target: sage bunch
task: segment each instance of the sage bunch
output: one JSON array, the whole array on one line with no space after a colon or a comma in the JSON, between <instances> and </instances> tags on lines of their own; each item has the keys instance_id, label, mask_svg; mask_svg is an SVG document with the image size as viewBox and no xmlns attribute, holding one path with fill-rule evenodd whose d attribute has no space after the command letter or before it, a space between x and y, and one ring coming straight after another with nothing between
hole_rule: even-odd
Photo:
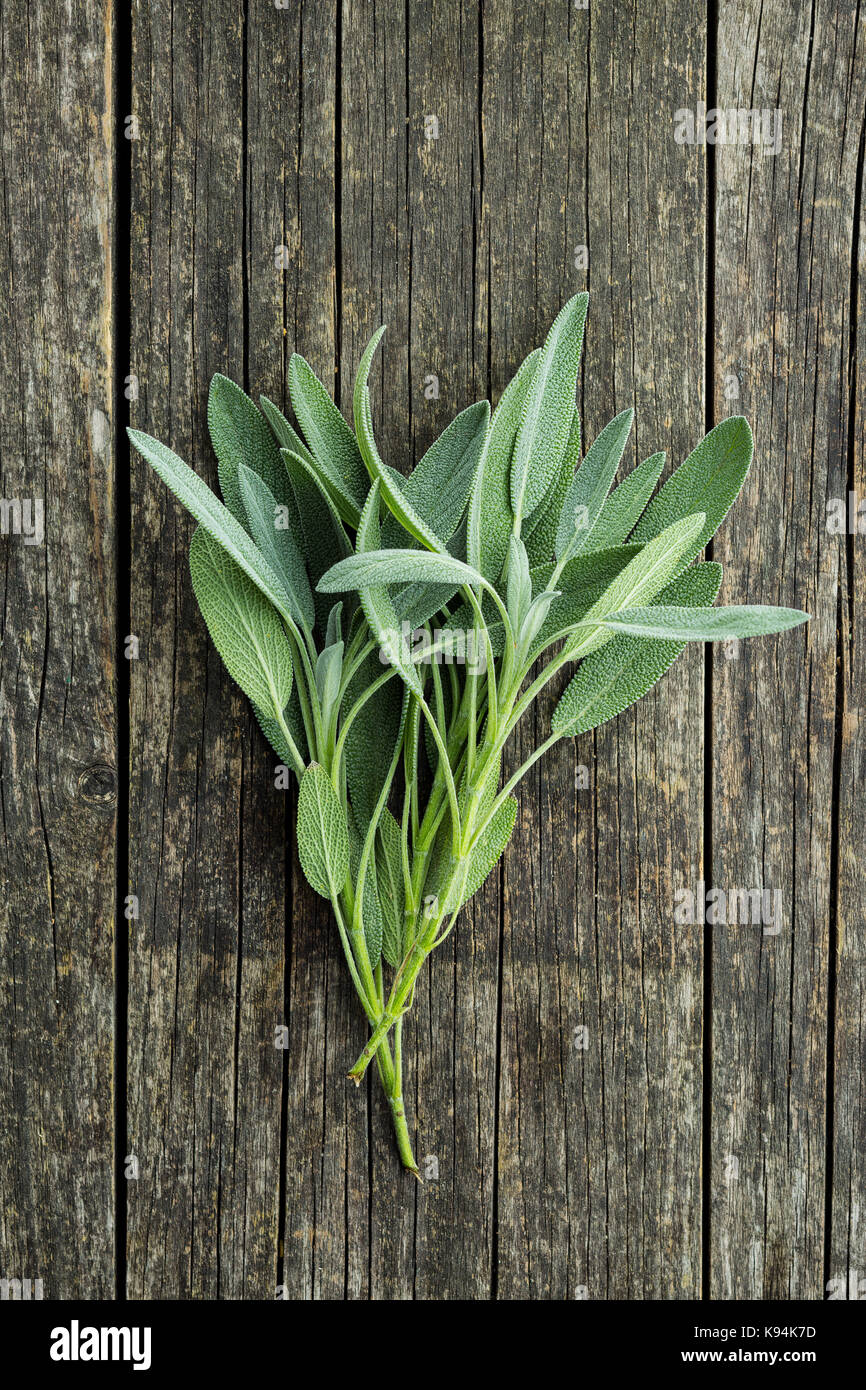
<instances>
[{"instance_id":1,"label":"sage bunch","mask_svg":"<svg viewBox=\"0 0 866 1390\"><path fill-rule=\"evenodd\" d=\"M266 397L257 406L238 386L219 374L211 383L207 412L222 500L170 448L134 429L129 439L198 522L189 556L193 589L213 641L277 755L298 778L297 835L300 863L313 890L329 901L369 1035L347 1075L357 1084L374 1061L391 1111L401 1161L417 1175L404 1099L403 1025L423 964L454 928L461 906L478 890L505 850L516 820L515 788L532 765L557 741L587 732L619 714L649 691L689 643L758 636L798 626L808 615L789 608L716 605L722 566L699 558L742 488L754 451L746 419L730 417L714 428L656 492L666 457L656 452L614 486L634 418L631 409L618 414L583 453L575 394L588 299L582 293L563 306L544 343L527 357L492 412L485 401L462 410L407 477L381 458L374 434L368 377L383 328L363 353L355 382L352 429L303 357L292 356L287 379L296 426ZM549 735L502 785L502 755L508 739L540 693L566 668L576 667L554 710Z\"/></svg>"}]
</instances>

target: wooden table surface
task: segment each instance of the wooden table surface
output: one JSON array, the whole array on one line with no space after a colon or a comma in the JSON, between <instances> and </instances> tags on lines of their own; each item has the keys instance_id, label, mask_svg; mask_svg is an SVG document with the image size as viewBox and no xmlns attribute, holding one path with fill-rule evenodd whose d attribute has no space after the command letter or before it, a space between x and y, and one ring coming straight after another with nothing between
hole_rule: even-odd
<instances>
[{"instance_id":1,"label":"wooden table surface","mask_svg":"<svg viewBox=\"0 0 866 1390\"><path fill-rule=\"evenodd\" d=\"M866 27L858 0L719 0L718 6L609 0L209 0L71 0L63 7L7 0L0 63L0 416L0 615L0 1278L42 1278L45 1297L241 1298L456 1299L822 1298L828 1281L866 1270L866 925L866 686L866 536L826 518L866 498L866 231L862 208ZM377 1089L351 1089L344 1071L365 1037L326 906L305 887L291 840L295 796L274 787L274 758L207 639L188 580L189 518L124 442L126 421L161 437L214 483L204 407L215 370L284 402L289 353L302 351L346 408L362 347L381 321L389 325L373 398L382 454L404 470L464 405L500 391L570 294L591 293L581 390L586 438L628 404L638 411L627 467L660 447L677 463L715 421L743 412L757 435L753 472L711 552L726 565L722 598L808 608L810 627L729 650L693 648L637 710L554 752L527 777L508 855L423 978L409 1031L409 1102L425 1184L400 1174ZM675 909L700 884L780 893L775 924L678 922ZM767 111L764 143L682 143L685 109L704 130L700 106ZM43 499L44 541L14 534L12 499ZM547 726L547 700L509 755L516 767Z\"/></svg>"}]
</instances>

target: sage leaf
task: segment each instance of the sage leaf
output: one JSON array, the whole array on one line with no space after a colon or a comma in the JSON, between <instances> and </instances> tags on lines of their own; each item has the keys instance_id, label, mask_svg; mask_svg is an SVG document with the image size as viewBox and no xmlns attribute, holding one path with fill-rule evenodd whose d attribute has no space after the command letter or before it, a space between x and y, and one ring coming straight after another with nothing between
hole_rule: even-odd
<instances>
[{"instance_id":1,"label":"sage leaf","mask_svg":"<svg viewBox=\"0 0 866 1390\"><path fill-rule=\"evenodd\" d=\"M208 398L207 415L210 435L217 458L220 485L227 507L242 524L247 522L237 473L241 465L246 465L261 478L279 501L284 501L287 492L284 471L280 463L279 450L273 435L257 406L239 386L221 374L215 374L211 381Z\"/></svg>"},{"instance_id":2,"label":"sage leaf","mask_svg":"<svg viewBox=\"0 0 866 1390\"><path fill-rule=\"evenodd\" d=\"M301 780L298 798L297 821L297 841L301 866L311 887L323 897L336 899L344 887L349 873L349 844L347 816L328 774L320 764L313 761L306 770Z\"/></svg>"},{"instance_id":3,"label":"sage leaf","mask_svg":"<svg viewBox=\"0 0 866 1390\"><path fill-rule=\"evenodd\" d=\"M398 583L416 582L465 584L484 586L484 577L471 567L445 553L429 553L413 550L390 550L380 549L350 556L334 565L322 578L317 586L320 593L330 593L357 590L372 585L385 586Z\"/></svg>"},{"instance_id":4,"label":"sage leaf","mask_svg":"<svg viewBox=\"0 0 866 1390\"><path fill-rule=\"evenodd\" d=\"M684 642L662 641L619 635L602 648L590 654L582 663L558 703L551 722L552 731L564 736L576 736L595 728L618 715L642 697L665 673L684 649ZM721 582L721 566L707 562L689 569L663 591L666 601L687 607L707 607L715 601Z\"/></svg>"},{"instance_id":5,"label":"sage leaf","mask_svg":"<svg viewBox=\"0 0 866 1390\"><path fill-rule=\"evenodd\" d=\"M557 472L569 438L575 403L576 387L588 300L587 294L578 294L567 302L552 325L545 343L525 401L511 465L510 497L517 532L524 515L529 516L539 504Z\"/></svg>"},{"instance_id":6,"label":"sage leaf","mask_svg":"<svg viewBox=\"0 0 866 1390\"><path fill-rule=\"evenodd\" d=\"M556 556L561 559L565 553L577 554L586 548L622 457L634 419L634 411L628 408L615 417L601 432L591 446L576 473L563 504L556 537Z\"/></svg>"},{"instance_id":7,"label":"sage leaf","mask_svg":"<svg viewBox=\"0 0 866 1390\"><path fill-rule=\"evenodd\" d=\"M472 849L466 880L460 904L465 903L481 887L504 852L513 831L517 810L517 800L509 796L496 811Z\"/></svg>"},{"instance_id":8,"label":"sage leaf","mask_svg":"<svg viewBox=\"0 0 866 1390\"><path fill-rule=\"evenodd\" d=\"M595 525L585 544L584 550L597 550L623 544L642 514L664 467L665 457L664 451L652 455L635 468L604 503Z\"/></svg>"},{"instance_id":9,"label":"sage leaf","mask_svg":"<svg viewBox=\"0 0 866 1390\"><path fill-rule=\"evenodd\" d=\"M505 389L491 418L469 504L467 534L467 561L492 583L498 583L506 559L513 522L510 491L511 463L516 438L529 389L541 355L541 349L536 349L524 361L515 376Z\"/></svg>"},{"instance_id":10,"label":"sage leaf","mask_svg":"<svg viewBox=\"0 0 866 1390\"><path fill-rule=\"evenodd\" d=\"M189 562L194 592L212 639L231 677L255 704L268 714L280 714L288 702L292 686L292 662L290 646L278 614L256 586L220 545L202 527L198 527L191 540Z\"/></svg>"},{"instance_id":11,"label":"sage leaf","mask_svg":"<svg viewBox=\"0 0 866 1390\"><path fill-rule=\"evenodd\" d=\"M242 463L238 470L238 479L245 512L253 539L281 582L287 605L299 627L311 629L315 620L314 600L303 558L287 525L282 524L281 508L263 479Z\"/></svg>"},{"instance_id":12,"label":"sage leaf","mask_svg":"<svg viewBox=\"0 0 866 1390\"><path fill-rule=\"evenodd\" d=\"M387 807L383 812L377 831L376 858L376 873L382 917L382 954L389 965L395 968L399 966L403 955L404 904L404 883L402 865L402 844L400 828Z\"/></svg>"},{"instance_id":13,"label":"sage leaf","mask_svg":"<svg viewBox=\"0 0 866 1390\"><path fill-rule=\"evenodd\" d=\"M803 611L782 607L746 605L733 605L697 612L678 606L649 606L622 609L604 620L604 625L612 630L642 636L686 642L691 641L705 642L767 635L791 629L809 621L809 615Z\"/></svg>"},{"instance_id":14,"label":"sage leaf","mask_svg":"<svg viewBox=\"0 0 866 1390\"><path fill-rule=\"evenodd\" d=\"M294 353L289 362L288 383L293 409L302 428L311 453L343 521L356 529L369 486L365 467L354 433L305 359Z\"/></svg>"},{"instance_id":15,"label":"sage leaf","mask_svg":"<svg viewBox=\"0 0 866 1390\"><path fill-rule=\"evenodd\" d=\"M645 542L654 538L675 521L698 512L705 513L704 525L681 559L681 569L685 567L709 542L738 496L751 465L754 445L751 429L744 417L734 416L723 421L707 434L697 447L672 474L642 515L631 537L632 541Z\"/></svg>"},{"instance_id":16,"label":"sage leaf","mask_svg":"<svg viewBox=\"0 0 866 1390\"><path fill-rule=\"evenodd\" d=\"M451 540L462 518L478 466L490 419L489 404L483 401L469 407L461 412L431 446L402 485L403 502L410 505L436 536L446 543ZM390 518L383 528L383 546L405 546L405 533L395 518Z\"/></svg>"}]
</instances>

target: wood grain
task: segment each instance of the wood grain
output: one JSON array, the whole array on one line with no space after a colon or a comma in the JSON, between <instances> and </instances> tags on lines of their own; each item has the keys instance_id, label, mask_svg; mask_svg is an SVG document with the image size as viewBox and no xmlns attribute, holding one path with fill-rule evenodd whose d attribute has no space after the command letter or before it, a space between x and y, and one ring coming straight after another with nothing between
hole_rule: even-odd
<instances>
[{"instance_id":1,"label":"wood grain","mask_svg":"<svg viewBox=\"0 0 866 1390\"><path fill-rule=\"evenodd\" d=\"M718 15L680 3L463 0L134 3L131 24L105 7L26 8L12 0L1 53L0 499L45 498L45 544L4 535L0 713L0 1278L43 1278L46 1296L372 1300L807 1298L854 1296L866 1274L864 1043L864 537L827 530L827 501L864 498L864 28L857 1L720 0ZM405 473L460 408L502 389L568 297L586 287L592 296L579 396L586 444L619 409L636 406L636 426L621 472L660 447L673 468L714 421L742 411L756 428L755 467L712 549L726 569L722 600L792 604L812 612L809 629L706 655L695 647L636 710L549 755L525 780L508 855L422 976L406 1037L407 1103L424 1185L400 1172L376 1076L356 1093L344 1076L366 1033L328 911L306 886L293 845L294 795L275 786L275 758L208 640L187 577L191 520L136 455L118 516L116 385L129 375L132 423L165 440L212 484L217 472L205 425L208 382L217 370L286 407L289 353L303 352L350 419L350 384L371 332L389 324L371 379L375 428L385 460ZM674 113L712 105L782 112L782 146L678 144ZM676 893L700 884L781 890L782 925L677 923ZM129 768L118 769L118 633L139 643L129 665ZM514 770L546 734L559 680L520 729L507 765ZM138 907L115 954L117 843L129 852L119 880ZM115 83L131 90L131 141L114 124ZM118 226L128 163L131 225Z\"/></svg>"},{"instance_id":2,"label":"wood grain","mask_svg":"<svg viewBox=\"0 0 866 1390\"><path fill-rule=\"evenodd\" d=\"M2 203L0 327L0 496L3 500L0 632L0 1096L0 1279L41 1279L45 1299L114 1296L114 1133L112 1084L117 776L114 388L112 261L114 242L113 54L109 5L73 2L60 12L16 3L4 8L0 76ZM44 507L44 539L30 545L6 503Z\"/></svg>"},{"instance_id":3,"label":"wood grain","mask_svg":"<svg viewBox=\"0 0 866 1390\"><path fill-rule=\"evenodd\" d=\"M862 73L853 91L838 82L839 71L854 71L856 7L816 4L810 11L748 4L720 11L718 106L781 110L782 146L775 156L751 145L717 145L714 393L717 418L740 411L754 421L757 456L742 496L716 544L715 554L726 566L724 597L791 605L811 612L811 624L790 638L743 644L738 660L713 657L712 880L721 889L763 887L782 894L782 924L724 924L712 928L712 1013L711 1294L721 1298L820 1298L824 1282L828 1011L838 588L842 574L839 543L825 533L825 500L846 491L848 314L856 162L863 108Z\"/></svg>"}]
</instances>

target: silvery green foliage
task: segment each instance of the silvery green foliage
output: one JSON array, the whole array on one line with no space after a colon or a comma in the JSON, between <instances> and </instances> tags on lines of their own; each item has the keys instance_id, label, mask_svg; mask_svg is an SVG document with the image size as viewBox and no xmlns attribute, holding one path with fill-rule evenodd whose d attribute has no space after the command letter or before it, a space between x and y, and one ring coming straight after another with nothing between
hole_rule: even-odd
<instances>
[{"instance_id":1,"label":"silvery green foliage","mask_svg":"<svg viewBox=\"0 0 866 1390\"><path fill-rule=\"evenodd\" d=\"M266 397L259 408L234 382L215 376L207 407L223 502L171 449L135 430L129 439L199 522L189 550L193 587L212 639L230 675L248 695L265 736L298 778L297 836L300 864L312 888L331 903L350 973L369 1024L369 1040L348 1075L357 1082L374 1058L393 1114L399 1151L405 1166L416 1171L402 1096L402 1024L421 966L499 861L515 828L517 782L541 754L560 738L587 733L635 703L662 677L688 643L763 635L798 626L808 615L789 608L715 607L722 566L697 559L734 503L751 464L753 445L748 423L738 416L719 423L655 493L666 456L654 453L615 485L632 429L633 411L621 410L581 455L582 430L575 397L588 298L580 294L563 306L542 347L529 354L493 409L484 401L462 410L408 476L382 457L375 437L369 376L384 329L375 334L359 363L349 425L306 360L294 354L287 373L295 425ZM552 717L550 733L501 788L502 751L511 733L547 684L570 667L570 675Z\"/></svg>"}]
</instances>

